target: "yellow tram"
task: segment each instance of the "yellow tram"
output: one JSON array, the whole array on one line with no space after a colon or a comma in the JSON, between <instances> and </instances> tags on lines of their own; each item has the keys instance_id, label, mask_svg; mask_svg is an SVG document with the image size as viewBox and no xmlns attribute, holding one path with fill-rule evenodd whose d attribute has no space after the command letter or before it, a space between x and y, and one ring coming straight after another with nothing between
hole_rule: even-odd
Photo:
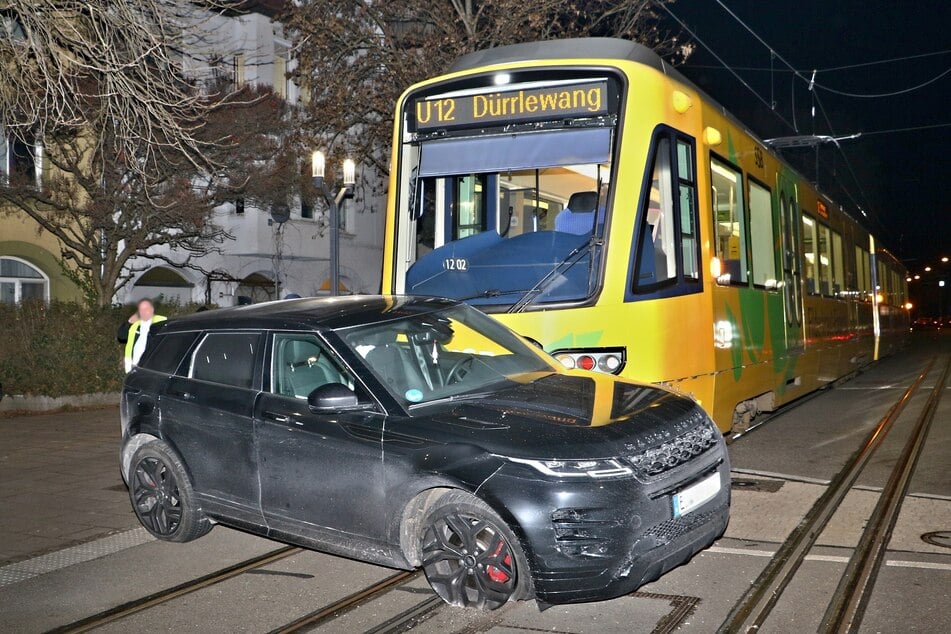
<instances>
[{"instance_id":1,"label":"yellow tram","mask_svg":"<svg viewBox=\"0 0 951 634\"><path fill-rule=\"evenodd\" d=\"M536 342L569 367L599 371L671 386L695 397L724 431L744 429L758 416L850 373L901 346L908 330L906 270L871 234L785 163L732 116L646 47L620 39L579 39L514 45L473 53L458 60L446 74L414 85L402 95L396 111L382 291L463 298Z\"/></svg>"}]
</instances>

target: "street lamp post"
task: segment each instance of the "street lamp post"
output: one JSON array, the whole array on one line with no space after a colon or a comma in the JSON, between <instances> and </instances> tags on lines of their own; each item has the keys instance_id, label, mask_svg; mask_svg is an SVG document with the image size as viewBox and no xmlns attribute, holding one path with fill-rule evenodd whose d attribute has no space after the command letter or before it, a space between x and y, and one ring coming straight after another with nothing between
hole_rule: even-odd
<instances>
[{"instance_id":1,"label":"street lamp post","mask_svg":"<svg viewBox=\"0 0 951 634\"><path fill-rule=\"evenodd\" d=\"M341 203L346 199L353 197L353 187L355 183L355 162L347 158L343 163L343 186L335 192L329 187L324 178L326 161L324 153L316 150L312 155L312 179L314 187L319 191L328 205L330 218L330 294L336 297L339 293L339 211Z\"/></svg>"}]
</instances>

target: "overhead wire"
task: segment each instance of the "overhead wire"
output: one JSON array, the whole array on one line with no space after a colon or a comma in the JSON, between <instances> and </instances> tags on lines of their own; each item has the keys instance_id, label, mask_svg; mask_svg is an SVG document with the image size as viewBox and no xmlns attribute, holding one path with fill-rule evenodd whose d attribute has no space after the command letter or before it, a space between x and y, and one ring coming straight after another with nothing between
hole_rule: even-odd
<instances>
[{"instance_id":1,"label":"overhead wire","mask_svg":"<svg viewBox=\"0 0 951 634\"><path fill-rule=\"evenodd\" d=\"M837 95L853 98L869 99L893 97L898 96L919 90L938 81L951 73L951 66L941 73L917 85L898 90L881 93L854 93L832 88L816 82L814 85L818 88Z\"/></svg>"},{"instance_id":2,"label":"overhead wire","mask_svg":"<svg viewBox=\"0 0 951 634\"><path fill-rule=\"evenodd\" d=\"M947 127L951 127L951 122L945 123L931 124L907 127L862 132L859 136L864 137L878 135L896 133L916 131L941 128Z\"/></svg>"},{"instance_id":3,"label":"overhead wire","mask_svg":"<svg viewBox=\"0 0 951 634\"><path fill-rule=\"evenodd\" d=\"M832 67L819 68L814 70L820 73L832 72L870 66L879 65L929 57L951 54L951 49L948 49L939 51L884 59ZM732 66L736 70L745 71L803 73L811 72L811 69L775 69L771 62L771 67L759 66ZM711 69L721 70L721 66L714 65L692 64L688 62L684 65L694 68Z\"/></svg>"},{"instance_id":4,"label":"overhead wire","mask_svg":"<svg viewBox=\"0 0 951 634\"><path fill-rule=\"evenodd\" d=\"M787 60L774 49L769 43L747 24L721 0L716 0L717 4L732 17L758 41L774 56L793 72L795 76L807 82L809 90L812 94L813 102L812 110L813 126L815 125L815 106L818 105L832 136L837 136L821 101L816 93L815 88L820 87L815 81L817 71L813 70L811 78L807 78L801 73ZM876 216L875 220L881 225L881 221L877 216L862 185L855 172L851 162L840 144L836 142L835 144L844 161L846 166L868 209ZM863 215L867 216L867 214L851 192L843 183L839 182L838 184ZM816 148L816 162L818 167L818 148Z\"/></svg>"},{"instance_id":5,"label":"overhead wire","mask_svg":"<svg viewBox=\"0 0 951 634\"><path fill-rule=\"evenodd\" d=\"M931 52L884 59L869 62L857 63L820 69L819 72L832 72L876 65L892 63L948 54L951 53L951 49Z\"/></svg>"},{"instance_id":6,"label":"overhead wire","mask_svg":"<svg viewBox=\"0 0 951 634\"><path fill-rule=\"evenodd\" d=\"M815 87L841 96L871 99L898 96L921 89L939 80L951 72L950 67L938 75L917 85L911 87L884 93L866 94L849 92L829 87L815 81L815 76L818 70L812 70L812 77L808 78L801 72L777 53L776 57L781 61L798 77L810 84L810 91ZM752 35L765 47L773 53L773 48L721 0L714 0L722 8Z\"/></svg>"},{"instance_id":7,"label":"overhead wire","mask_svg":"<svg viewBox=\"0 0 951 634\"><path fill-rule=\"evenodd\" d=\"M828 92L844 96L862 98L875 98L899 95L916 90L935 82L951 72L951 68L917 86L896 91L871 95L841 91L825 86L814 80L818 72L828 72L935 56L951 53L951 49L874 61L812 70L812 76L808 77L795 67L772 47L721 0L715 0L719 5L770 52L770 69L763 69L754 67L730 66L664 3L654 3L661 8L685 30L719 62L723 68L729 72L762 103L768 107L784 123L798 134L795 107L795 87L796 79L806 82L812 97L813 132L815 133L815 108L817 104L832 137L837 136L822 102L814 89L819 88ZM768 103L736 70L765 70L793 73L792 94L792 123L775 110L771 81L771 99ZM877 224L884 227L841 144L836 141L835 144L852 179L865 205L839 180L838 185L860 212L867 217L866 208L871 211ZM862 136L947 127L950 123L875 131L856 136ZM775 58L783 63L788 70L774 68ZM817 167L820 162L817 154Z\"/></svg>"},{"instance_id":8,"label":"overhead wire","mask_svg":"<svg viewBox=\"0 0 951 634\"><path fill-rule=\"evenodd\" d=\"M727 70L746 88L762 103L768 107L777 117L791 129L796 130L796 127L791 123L777 111L740 75L731 67L686 24L663 3L655 2L656 6L660 7L698 42L702 46Z\"/></svg>"}]
</instances>

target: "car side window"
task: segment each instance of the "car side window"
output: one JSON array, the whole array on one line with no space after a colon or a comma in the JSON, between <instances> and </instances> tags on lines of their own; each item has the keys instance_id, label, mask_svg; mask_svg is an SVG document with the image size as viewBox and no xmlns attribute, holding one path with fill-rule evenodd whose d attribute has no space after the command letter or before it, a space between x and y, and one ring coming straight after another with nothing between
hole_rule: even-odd
<instances>
[{"instance_id":1,"label":"car side window","mask_svg":"<svg viewBox=\"0 0 951 634\"><path fill-rule=\"evenodd\" d=\"M178 370L183 358L197 337L199 333L195 332L183 332L185 333L161 334L150 338L145 356L139 365L144 368L166 374L173 374Z\"/></svg>"},{"instance_id":2,"label":"car side window","mask_svg":"<svg viewBox=\"0 0 951 634\"><path fill-rule=\"evenodd\" d=\"M255 356L260 344L261 336L257 333L239 332L241 333L208 333L199 344L192 357L189 375L190 378L243 388L250 388L253 384Z\"/></svg>"},{"instance_id":3,"label":"car side window","mask_svg":"<svg viewBox=\"0 0 951 634\"><path fill-rule=\"evenodd\" d=\"M316 336L304 334L279 333L274 335L272 350L271 377L271 389L273 393L305 400L314 389L330 383L340 383L354 390L354 380L350 374L324 346Z\"/></svg>"}]
</instances>

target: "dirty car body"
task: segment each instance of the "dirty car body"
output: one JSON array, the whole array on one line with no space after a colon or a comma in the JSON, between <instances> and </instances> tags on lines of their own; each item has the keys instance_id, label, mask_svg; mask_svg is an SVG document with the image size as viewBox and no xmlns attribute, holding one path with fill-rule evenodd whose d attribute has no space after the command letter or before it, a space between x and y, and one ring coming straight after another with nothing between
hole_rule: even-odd
<instances>
[{"instance_id":1,"label":"dirty car body","mask_svg":"<svg viewBox=\"0 0 951 634\"><path fill-rule=\"evenodd\" d=\"M122 399L122 471L143 524L163 538L150 515L149 468L161 463L188 488L170 497L181 506L171 514L198 522L225 524L283 541L405 570L423 565L435 589L450 603L494 608L508 600L533 597L549 604L605 599L631 591L689 559L724 533L729 513L729 464L722 437L697 403L681 394L611 376L570 371L490 318L463 304L430 298L361 296L294 300L208 312L171 320L154 334L140 366L128 376ZM456 548L450 574L486 576L459 597L437 585L436 565ZM471 558L452 536L453 516L470 523L463 530L474 534ZM434 510L449 492L454 502L444 520ZM184 541L177 523L166 539ZM148 454L157 442L165 453ZM484 585L489 597L475 595Z\"/></svg>"}]
</instances>

